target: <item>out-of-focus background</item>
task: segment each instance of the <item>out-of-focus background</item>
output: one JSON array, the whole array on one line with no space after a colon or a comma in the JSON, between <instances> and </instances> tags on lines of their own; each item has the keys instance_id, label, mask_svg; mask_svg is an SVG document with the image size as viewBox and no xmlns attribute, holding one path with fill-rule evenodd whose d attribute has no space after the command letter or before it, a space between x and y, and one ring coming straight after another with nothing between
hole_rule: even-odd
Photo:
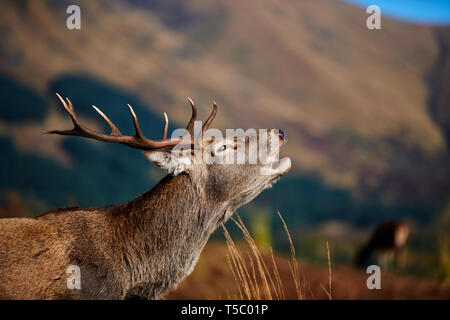
<instances>
[{"instance_id":1,"label":"out-of-focus background","mask_svg":"<svg viewBox=\"0 0 450 320\"><path fill-rule=\"evenodd\" d=\"M320 287L328 277L326 240L330 247L336 298L449 298L450 255L450 8L446 1L282 0L211 1L151 0L79 1L49 0L45 1L3 0L0 7L0 217L39 215L50 209L63 206L99 206L124 202L151 188L164 174L135 149L77 138L41 135L42 130L70 128L72 124L55 97L56 92L71 99L83 120L99 130L106 129L90 105L99 106L126 134L133 131L126 104L131 104L139 115L141 126L147 136L158 137L161 132L163 110L169 114L172 128L182 126L191 115L186 96L194 98L202 119L209 113L212 100L218 101L219 113L214 123L217 128L282 128L288 130L289 142L282 153L292 158L293 167L290 173L239 212L262 251L272 246L283 271L287 269L288 241L276 212L281 211L291 232L310 298L322 298L324 293ZM389 269L383 290L369 292L365 286L366 273L352 266L356 254L378 224L391 220L404 220L410 227L404 267ZM208 298L231 297L236 290L227 262L223 235L220 229L213 237L193 274L170 298ZM368 4L379 4L381 8L381 30L369 30L366 26ZM66 29L67 7L76 3L81 9L81 30ZM229 222L228 227L235 240L239 242L240 233Z\"/></svg>"}]
</instances>

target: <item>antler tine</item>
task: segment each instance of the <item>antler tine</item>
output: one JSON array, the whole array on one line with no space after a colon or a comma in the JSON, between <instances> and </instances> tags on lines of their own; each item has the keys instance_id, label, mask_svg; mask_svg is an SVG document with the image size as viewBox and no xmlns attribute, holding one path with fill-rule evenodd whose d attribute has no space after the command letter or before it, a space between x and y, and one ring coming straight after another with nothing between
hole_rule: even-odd
<instances>
[{"instance_id":1,"label":"antler tine","mask_svg":"<svg viewBox=\"0 0 450 320\"><path fill-rule=\"evenodd\" d=\"M133 109L129 103L128 106L132 115L135 128L136 133L136 137L138 137L142 139L146 139L145 138L140 128L137 117Z\"/></svg>"},{"instance_id":2,"label":"antler tine","mask_svg":"<svg viewBox=\"0 0 450 320\"><path fill-rule=\"evenodd\" d=\"M70 108L73 113L74 111L73 105L71 101L68 97L67 97L66 96L67 103L68 101L69 108Z\"/></svg>"},{"instance_id":3,"label":"antler tine","mask_svg":"<svg viewBox=\"0 0 450 320\"><path fill-rule=\"evenodd\" d=\"M79 136L105 142L120 143L135 148L143 150L148 150L172 147L178 144L181 140L181 138L175 139L168 139L164 138L160 140L152 140L145 137L141 132L137 118L132 107L128 105L133 118L136 131L136 136L123 136L118 129L106 115L101 110L94 106L94 108L111 128L111 134L106 134L92 130L80 123L76 117L73 106L70 100L66 98L67 102L58 94L58 96L64 107L71 117L74 124L74 128L70 130L55 130L42 132L49 134L57 134L64 135ZM167 135L168 119L167 119L163 135Z\"/></svg>"},{"instance_id":4,"label":"antler tine","mask_svg":"<svg viewBox=\"0 0 450 320\"><path fill-rule=\"evenodd\" d=\"M188 97L187 99L189 100L192 110L192 115L190 120L186 128L187 131L191 134L192 134L192 129L197 116L197 110L195 104L192 99Z\"/></svg>"},{"instance_id":5,"label":"antler tine","mask_svg":"<svg viewBox=\"0 0 450 320\"><path fill-rule=\"evenodd\" d=\"M168 117L166 113L167 112L164 112L164 116L165 122L163 132L162 139L166 139L167 138L168 126L169 122Z\"/></svg>"},{"instance_id":6,"label":"antler tine","mask_svg":"<svg viewBox=\"0 0 450 320\"><path fill-rule=\"evenodd\" d=\"M71 113L71 110L64 99L57 93L56 94L57 96L62 103L66 110L70 113Z\"/></svg>"},{"instance_id":7,"label":"antler tine","mask_svg":"<svg viewBox=\"0 0 450 320\"><path fill-rule=\"evenodd\" d=\"M68 98L66 98L69 103L69 106L66 102L57 92L56 94L57 96L63 105L66 110L69 114L75 126L75 127L79 126L79 123L77 119L74 111L73 106L71 102Z\"/></svg>"},{"instance_id":8,"label":"antler tine","mask_svg":"<svg viewBox=\"0 0 450 320\"><path fill-rule=\"evenodd\" d=\"M115 136L120 136L121 134L119 130L109 118L98 108L94 105L91 106L95 109L95 110L103 119L108 125L111 129L111 131L110 135Z\"/></svg>"},{"instance_id":9,"label":"antler tine","mask_svg":"<svg viewBox=\"0 0 450 320\"><path fill-rule=\"evenodd\" d=\"M73 134L77 136L78 130L81 126L81 125L76 117L71 101L67 98L67 103L57 92L56 94L58 98L61 102L65 109L69 114L74 125L74 128L70 130L54 130L44 131L41 133L48 134L54 134L69 135Z\"/></svg>"},{"instance_id":10,"label":"antler tine","mask_svg":"<svg viewBox=\"0 0 450 320\"><path fill-rule=\"evenodd\" d=\"M202 134L204 137L204 134L210 125L211 123L214 119L216 115L217 111L217 105L215 101L213 103L213 109L210 115L207 119L202 127Z\"/></svg>"}]
</instances>

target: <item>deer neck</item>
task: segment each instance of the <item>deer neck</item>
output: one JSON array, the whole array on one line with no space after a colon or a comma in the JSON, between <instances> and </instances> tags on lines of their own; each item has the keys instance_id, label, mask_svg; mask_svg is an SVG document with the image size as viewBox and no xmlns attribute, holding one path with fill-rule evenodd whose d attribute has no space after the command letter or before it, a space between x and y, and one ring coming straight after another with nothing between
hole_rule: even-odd
<instances>
[{"instance_id":1,"label":"deer neck","mask_svg":"<svg viewBox=\"0 0 450 320\"><path fill-rule=\"evenodd\" d=\"M144 290L155 292L150 294L156 297L168 287L176 283L192 272L200 254L210 235L225 218L229 210L223 205L208 199L204 191L196 187L195 181L187 173L176 176L167 176L152 189L127 204L115 208L112 217L113 223L118 239L112 245L127 253L125 264L130 269L133 283L147 283L148 288Z\"/></svg>"}]
</instances>

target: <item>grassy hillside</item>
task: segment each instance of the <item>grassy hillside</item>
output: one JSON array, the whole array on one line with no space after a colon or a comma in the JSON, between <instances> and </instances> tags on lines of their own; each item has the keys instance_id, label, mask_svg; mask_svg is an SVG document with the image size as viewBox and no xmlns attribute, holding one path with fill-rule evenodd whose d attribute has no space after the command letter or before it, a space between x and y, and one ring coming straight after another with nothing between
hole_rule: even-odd
<instances>
[{"instance_id":1,"label":"grassy hillside","mask_svg":"<svg viewBox=\"0 0 450 320\"><path fill-rule=\"evenodd\" d=\"M186 96L192 97L199 107L200 116L205 117L214 99L220 107L215 125L220 128L279 127L289 130L289 142L283 153L293 158L293 171L274 188L261 196L257 205L280 210L298 224L321 222L331 217L361 224L369 224L391 217L408 216L426 223L448 203L450 180L448 118L448 30L408 24L384 18L381 31L370 31L365 28L365 11L340 1L329 0L276 2L272 0L226 1L158 1L144 2L132 0L102 1L79 1L82 13L82 30L68 31L65 26L66 8L70 1L11 1L0 2L0 127L2 154L1 191L16 189L36 211L65 204L100 205L124 201L149 188L162 174L148 163L135 150L83 141L76 138L64 139L42 136L41 130L71 126L54 96L55 91L72 99L83 118L99 128L101 123L90 108L91 103L99 106L127 131L131 126L125 105L130 103L138 110L144 129L149 136L160 135L162 111L167 111L174 127L186 121L190 114Z\"/></svg>"}]
</instances>

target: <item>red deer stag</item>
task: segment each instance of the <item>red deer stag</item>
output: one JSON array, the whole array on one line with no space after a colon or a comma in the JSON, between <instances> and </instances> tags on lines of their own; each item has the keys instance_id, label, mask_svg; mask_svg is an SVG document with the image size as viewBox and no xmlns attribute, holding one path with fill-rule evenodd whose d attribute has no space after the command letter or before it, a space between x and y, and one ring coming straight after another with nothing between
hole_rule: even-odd
<instances>
[{"instance_id":1,"label":"red deer stag","mask_svg":"<svg viewBox=\"0 0 450 320\"><path fill-rule=\"evenodd\" d=\"M390 221L379 224L366 244L359 249L356 258L356 264L361 267L367 267L368 262L373 254L378 254L382 255L382 265L386 270L388 267L388 260L391 260L388 255L394 255L396 267L404 267L405 261L405 254L404 250L409 234L410 229L408 224L406 222L398 221Z\"/></svg>"},{"instance_id":2,"label":"red deer stag","mask_svg":"<svg viewBox=\"0 0 450 320\"><path fill-rule=\"evenodd\" d=\"M111 129L111 134L97 132L80 123L70 100L65 101L57 95L74 123L74 129L49 131L44 133L84 137L101 141L119 143L141 150L148 159L169 173L156 186L128 203L100 208L69 208L57 209L35 218L20 218L0 219L0 299L121 299L134 298L157 299L191 273L208 238L219 225L228 219L237 208L250 201L290 170L290 158L277 159L279 147L287 141L284 130L268 129L272 151L267 155L265 163L222 164L212 161L191 161L196 149L207 150L202 157L219 157L237 149L239 138L206 138L205 133L216 115L217 107L214 103L212 112L202 127L201 134L194 138L193 131L197 113L196 107L190 98L192 114L184 135L176 138L167 138L168 121L166 116L161 140L150 140L143 135L133 108L129 106L136 133L133 137L122 135L119 130L102 111L94 107ZM73 265L78 266L81 287L68 289L66 268ZM250 156L248 145L252 138L260 140L261 134L255 133L254 137L244 136L245 158ZM175 156L174 149L182 140L185 147ZM184 137L191 137L186 146Z\"/></svg>"}]
</instances>

